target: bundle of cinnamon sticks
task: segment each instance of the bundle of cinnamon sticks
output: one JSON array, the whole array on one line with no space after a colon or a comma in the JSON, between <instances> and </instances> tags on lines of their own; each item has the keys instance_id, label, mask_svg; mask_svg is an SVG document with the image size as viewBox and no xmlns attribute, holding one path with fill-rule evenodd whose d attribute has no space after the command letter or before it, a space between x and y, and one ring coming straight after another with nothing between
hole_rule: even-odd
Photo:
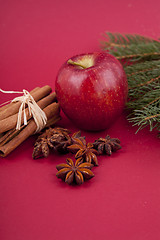
<instances>
[{"instance_id":1,"label":"bundle of cinnamon sticks","mask_svg":"<svg viewBox=\"0 0 160 240\"><path fill-rule=\"evenodd\" d=\"M0 108L0 156L5 157L17 147L25 140L36 132L37 125L32 117L33 116L29 114L29 111L27 107L27 105L25 110L27 121L27 125L23 125L24 118L24 114L22 114L21 125L20 130L16 130L16 128L18 113L21 103L19 102L12 102ZM34 89L30 92L31 95L37 103L38 106L43 110L46 115L47 119L47 124L44 126L47 127L54 124L58 121L60 120L59 108L59 104L56 101L56 93L52 91L51 87L47 85L43 87L42 88L38 87Z\"/></svg>"}]
</instances>

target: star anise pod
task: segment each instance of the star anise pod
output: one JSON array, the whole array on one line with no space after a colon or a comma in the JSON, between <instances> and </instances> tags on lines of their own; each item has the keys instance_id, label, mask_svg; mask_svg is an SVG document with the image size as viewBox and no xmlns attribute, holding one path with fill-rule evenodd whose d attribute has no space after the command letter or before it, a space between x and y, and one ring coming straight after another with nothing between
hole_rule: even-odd
<instances>
[{"instance_id":1,"label":"star anise pod","mask_svg":"<svg viewBox=\"0 0 160 240\"><path fill-rule=\"evenodd\" d=\"M60 128L57 127L53 128L49 127L51 128L45 130L45 132L41 133L37 139L35 143L33 152L32 157L35 159L43 156L46 157L49 155L50 149L59 151L64 152L67 150L67 146L71 144L71 139L69 135L70 131L68 129Z\"/></svg>"},{"instance_id":2,"label":"star anise pod","mask_svg":"<svg viewBox=\"0 0 160 240\"><path fill-rule=\"evenodd\" d=\"M85 140L85 136L81 136L81 131L80 131L73 133L71 137L72 144L75 143L76 139L79 139L83 142Z\"/></svg>"},{"instance_id":3,"label":"star anise pod","mask_svg":"<svg viewBox=\"0 0 160 240\"><path fill-rule=\"evenodd\" d=\"M70 132L68 129L57 127L53 127L55 128L49 128L48 131L47 135L50 136L56 135L57 134L64 137L64 136L68 137Z\"/></svg>"},{"instance_id":4,"label":"star anise pod","mask_svg":"<svg viewBox=\"0 0 160 240\"><path fill-rule=\"evenodd\" d=\"M94 166L90 163L84 162L86 163L84 163L82 158L78 158L74 164L73 160L69 158L67 158L66 161L68 163L63 163L56 166L56 167L58 171L56 175L59 179L60 178L67 183L70 184L74 183L74 182L79 185L83 183L85 179L89 179L95 176L91 170L91 168Z\"/></svg>"},{"instance_id":5,"label":"star anise pod","mask_svg":"<svg viewBox=\"0 0 160 240\"><path fill-rule=\"evenodd\" d=\"M77 159L78 158L82 158L87 162L92 163L97 166L98 164L97 155L96 157L97 151L93 148L93 144L91 143L86 144L86 140L84 138L82 139L78 138L74 138L74 143L72 145L68 146L68 148L70 151L75 153L76 152L75 158Z\"/></svg>"},{"instance_id":6,"label":"star anise pod","mask_svg":"<svg viewBox=\"0 0 160 240\"><path fill-rule=\"evenodd\" d=\"M71 144L72 140L71 142L71 137L67 134L63 135L65 134L61 134L57 133L50 137L50 142L53 146L55 150L56 150L60 153L67 153L68 151L67 147Z\"/></svg>"},{"instance_id":7,"label":"star anise pod","mask_svg":"<svg viewBox=\"0 0 160 240\"><path fill-rule=\"evenodd\" d=\"M51 141L51 143L55 146L56 144L56 150L60 152L61 153L65 153L69 152L68 146L72 145L74 142L75 137L77 140L77 138L82 140L83 142L83 138L84 139L86 138L81 136L81 131L79 131L74 133L73 133L71 137L67 134L65 135L61 135L57 134L57 136L55 135L52 137L50 141Z\"/></svg>"},{"instance_id":8,"label":"star anise pod","mask_svg":"<svg viewBox=\"0 0 160 240\"><path fill-rule=\"evenodd\" d=\"M33 159L39 158L42 157L48 157L50 151L50 147L51 148L53 147L45 134L43 134L37 138L37 140L34 145L34 149L32 155Z\"/></svg>"},{"instance_id":9,"label":"star anise pod","mask_svg":"<svg viewBox=\"0 0 160 240\"><path fill-rule=\"evenodd\" d=\"M104 138L99 138L93 143L93 147L98 151L98 154L102 154L104 153L108 155L111 155L113 151L114 152L120 149L121 149L120 140L117 138L110 138L110 136L108 135Z\"/></svg>"}]
</instances>

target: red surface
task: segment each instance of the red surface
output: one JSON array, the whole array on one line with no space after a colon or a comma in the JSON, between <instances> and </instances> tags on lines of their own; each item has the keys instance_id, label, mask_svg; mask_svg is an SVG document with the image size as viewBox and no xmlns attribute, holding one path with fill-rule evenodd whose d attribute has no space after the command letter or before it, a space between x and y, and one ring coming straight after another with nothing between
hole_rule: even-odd
<instances>
[{"instance_id":1,"label":"red surface","mask_svg":"<svg viewBox=\"0 0 160 240\"><path fill-rule=\"evenodd\" d=\"M124 113L111 128L101 133L92 133L82 132L86 137L88 141L93 141L98 137L108 135L120 138L122 145L122 149L110 157L99 157L99 166L93 169L95 177L81 186L77 187L68 186L56 178L56 165L65 161L65 156L51 155L46 159L34 161L31 156L33 148L34 138L29 139L5 159L0 159L0 240L32 240L36 239L43 240L79 239L140 240L160 240L160 161L159 152L160 140L156 138L156 132L151 133L146 129L135 135L135 129L127 121ZM159 0L146 1L142 0L118 1L95 0L75 1L62 1L56 0L52 1L0 0L0 66L1 88L8 90L20 90L25 89L30 90L37 86L48 84L54 89L54 81L59 68L65 60L74 55L85 52L98 51L102 34L106 31L132 33L137 33L157 38L160 32L160 17L159 12L160 4ZM62 125L73 131L77 130L67 118L63 117ZM0 94L0 102L6 101L11 96Z\"/></svg>"}]
</instances>

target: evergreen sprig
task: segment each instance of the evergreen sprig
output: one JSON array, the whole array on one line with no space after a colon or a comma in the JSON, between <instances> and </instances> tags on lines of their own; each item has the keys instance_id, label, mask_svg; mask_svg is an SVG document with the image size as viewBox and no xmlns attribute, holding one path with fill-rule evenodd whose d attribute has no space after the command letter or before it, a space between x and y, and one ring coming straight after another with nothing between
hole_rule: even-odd
<instances>
[{"instance_id":1,"label":"evergreen sprig","mask_svg":"<svg viewBox=\"0 0 160 240\"><path fill-rule=\"evenodd\" d=\"M108 33L108 32L104 35L107 40L102 42L102 46L103 50L107 50L112 54L118 59L121 60L125 60L136 61L145 60L160 59L160 42L150 38L141 36L139 35L134 35L128 34L124 35L117 33Z\"/></svg>"},{"instance_id":2,"label":"evergreen sprig","mask_svg":"<svg viewBox=\"0 0 160 240\"><path fill-rule=\"evenodd\" d=\"M125 71L127 76L129 88L127 107L131 110L131 114L129 116L129 120L134 125L138 126L138 130L142 129L147 126L149 126L151 132L155 127L160 133L160 41L150 38L138 35L133 35L129 34L123 35L119 33L106 33L105 36L108 39L104 41L102 45L102 49L109 52L122 62Z\"/></svg>"}]
</instances>

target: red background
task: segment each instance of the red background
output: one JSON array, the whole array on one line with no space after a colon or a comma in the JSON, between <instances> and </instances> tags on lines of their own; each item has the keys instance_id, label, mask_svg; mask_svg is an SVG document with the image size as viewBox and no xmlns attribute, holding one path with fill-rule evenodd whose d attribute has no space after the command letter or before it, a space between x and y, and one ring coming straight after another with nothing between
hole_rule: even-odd
<instances>
[{"instance_id":1,"label":"red background","mask_svg":"<svg viewBox=\"0 0 160 240\"><path fill-rule=\"evenodd\" d=\"M87 140L92 142L97 138L108 134L112 137L117 137L121 139L122 149L110 157L99 157L99 166L93 169L95 177L79 187L68 186L55 176L57 171L55 166L65 161L65 156L52 154L46 159L36 161L31 158L35 138L31 137L5 159L0 159L0 240L31 240L35 239L44 240L79 239L140 240L160 240L160 232L160 141L156 136L156 132L150 133L147 128L135 135L135 130L128 121L124 112L111 128L100 133L93 133L81 132L86 136ZM25 89L30 90L38 86L50 85L54 89L54 83L58 70L64 61L76 54L100 50L100 42L105 31L142 34L151 37L158 38L160 31L160 0L154 0L121 0L117 1L97 0L74 1L46 0L35 1L29 0L0 0L0 74L1 82L0 87L5 90L20 90ZM73 131L78 130L64 115L61 124ZM0 94L1 103L14 97L6 94Z\"/></svg>"}]
</instances>

